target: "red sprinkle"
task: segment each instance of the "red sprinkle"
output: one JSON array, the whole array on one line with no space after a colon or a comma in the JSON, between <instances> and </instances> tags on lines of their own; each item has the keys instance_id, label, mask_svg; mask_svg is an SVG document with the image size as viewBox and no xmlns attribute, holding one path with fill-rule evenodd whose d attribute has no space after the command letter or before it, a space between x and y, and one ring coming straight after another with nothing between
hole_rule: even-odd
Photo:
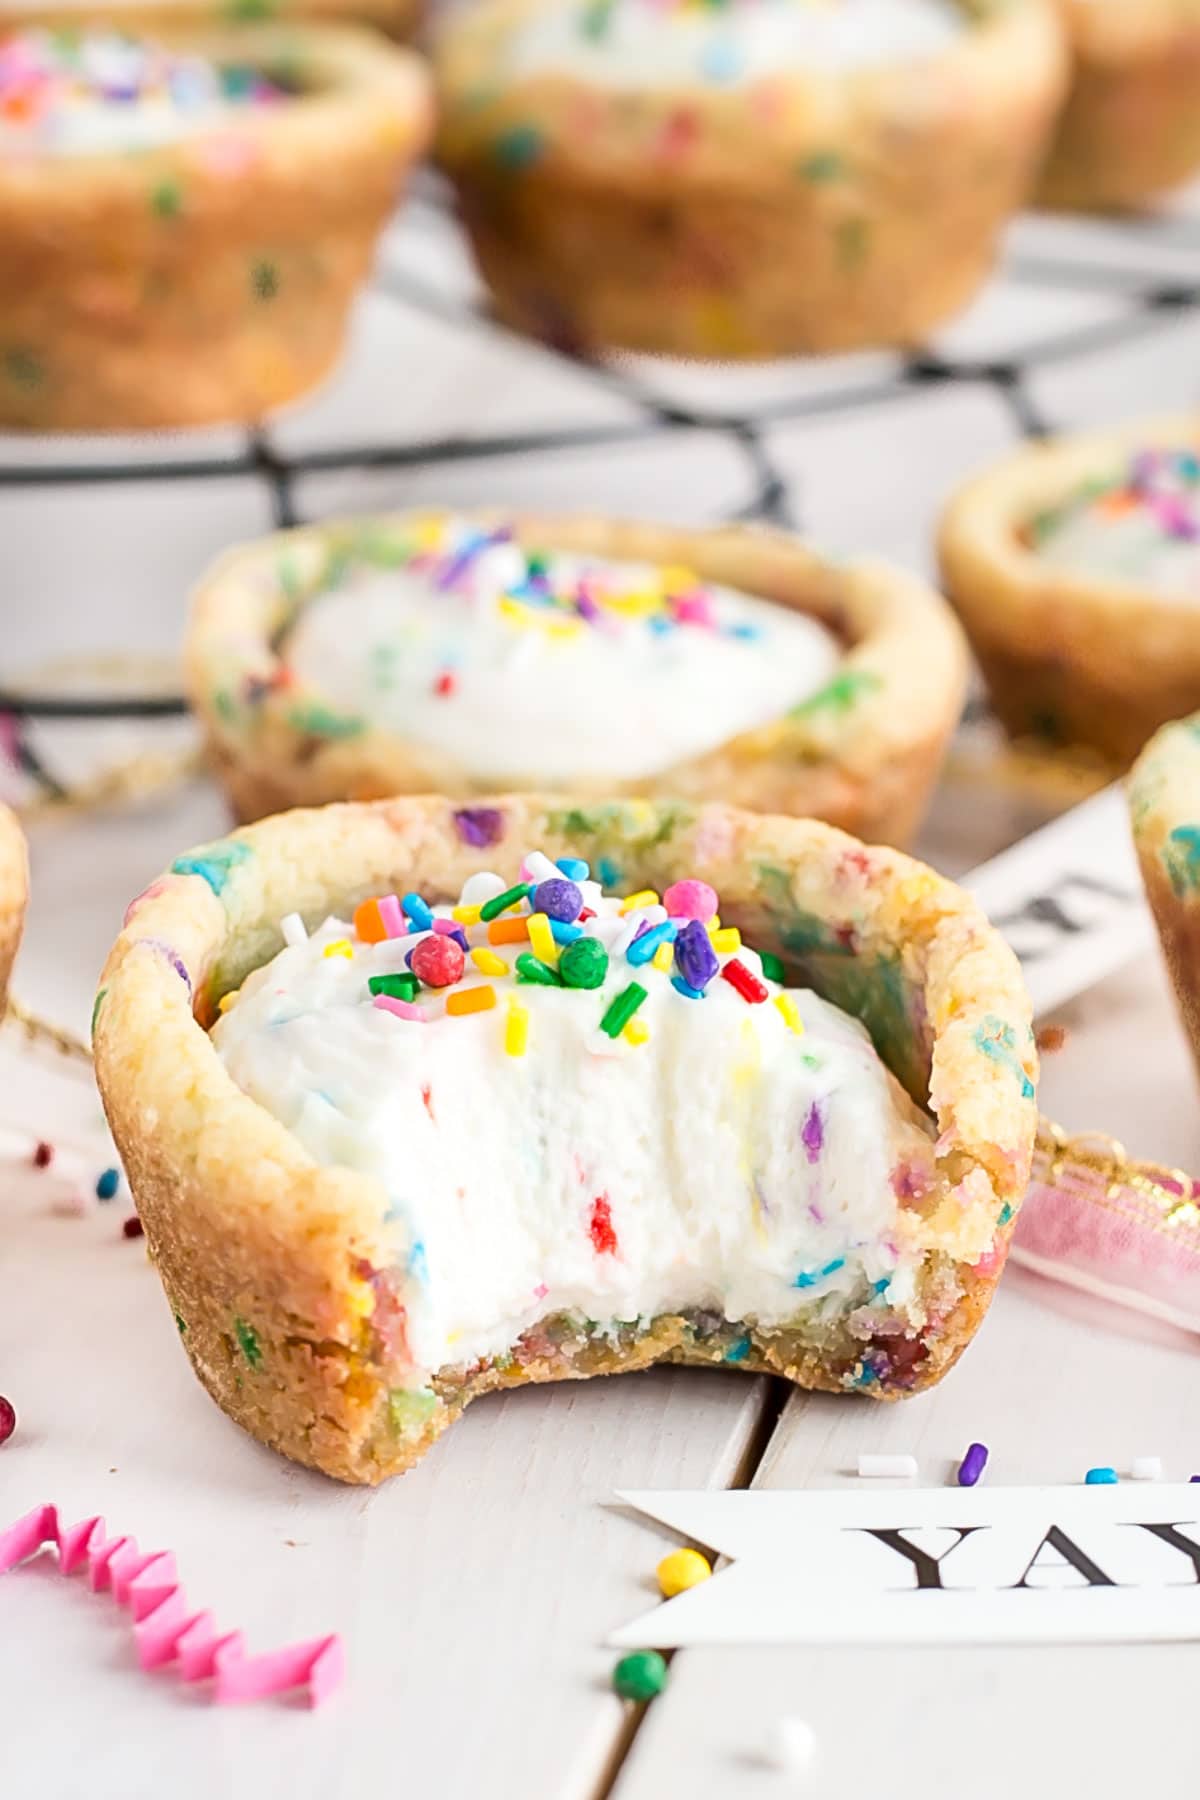
<instances>
[{"instance_id":1,"label":"red sprinkle","mask_svg":"<svg viewBox=\"0 0 1200 1800\"><path fill-rule=\"evenodd\" d=\"M6 1397L0 1395L0 1444L7 1442L16 1429L17 1419L14 1407Z\"/></svg>"},{"instance_id":2,"label":"red sprinkle","mask_svg":"<svg viewBox=\"0 0 1200 1800\"><path fill-rule=\"evenodd\" d=\"M580 912L578 916L577 922L582 923L587 921L596 917L596 912L592 909L584 907Z\"/></svg>"},{"instance_id":3,"label":"red sprinkle","mask_svg":"<svg viewBox=\"0 0 1200 1800\"><path fill-rule=\"evenodd\" d=\"M733 958L721 969L721 974L749 1004L763 1003L768 997L768 989L738 958Z\"/></svg>"},{"instance_id":4,"label":"red sprinkle","mask_svg":"<svg viewBox=\"0 0 1200 1800\"><path fill-rule=\"evenodd\" d=\"M128 1239L136 1239L143 1236L143 1226L139 1217L135 1214L125 1220L122 1228L124 1237Z\"/></svg>"},{"instance_id":5,"label":"red sprinkle","mask_svg":"<svg viewBox=\"0 0 1200 1800\"><path fill-rule=\"evenodd\" d=\"M439 674L434 683L434 690L439 696L446 697L453 695L457 685L457 679L452 671L447 670Z\"/></svg>"},{"instance_id":6,"label":"red sprinkle","mask_svg":"<svg viewBox=\"0 0 1200 1800\"><path fill-rule=\"evenodd\" d=\"M611 1218L611 1205L607 1195L601 1195L593 1201L589 1225L589 1234L597 1254L613 1254L617 1250L618 1242Z\"/></svg>"},{"instance_id":7,"label":"red sprinkle","mask_svg":"<svg viewBox=\"0 0 1200 1800\"><path fill-rule=\"evenodd\" d=\"M53 1146L45 1140L38 1140L33 1156L33 1163L36 1168L43 1169L49 1166L53 1160L54 1152Z\"/></svg>"},{"instance_id":8,"label":"red sprinkle","mask_svg":"<svg viewBox=\"0 0 1200 1800\"><path fill-rule=\"evenodd\" d=\"M430 1084L422 1084L421 1090L422 1100L426 1111L431 1120L436 1123L432 1102L432 1092Z\"/></svg>"},{"instance_id":9,"label":"red sprinkle","mask_svg":"<svg viewBox=\"0 0 1200 1800\"><path fill-rule=\"evenodd\" d=\"M462 978L465 967L464 953L457 941L449 936L435 933L421 940L412 952L410 967L420 980L430 987L439 988L451 986Z\"/></svg>"}]
</instances>

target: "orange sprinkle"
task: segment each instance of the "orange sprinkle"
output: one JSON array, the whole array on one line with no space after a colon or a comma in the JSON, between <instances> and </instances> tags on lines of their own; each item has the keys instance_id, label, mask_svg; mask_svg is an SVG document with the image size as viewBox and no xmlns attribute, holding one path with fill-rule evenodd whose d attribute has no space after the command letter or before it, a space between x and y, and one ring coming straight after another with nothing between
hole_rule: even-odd
<instances>
[{"instance_id":1,"label":"orange sprinkle","mask_svg":"<svg viewBox=\"0 0 1200 1800\"><path fill-rule=\"evenodd\" d=\"M496 996L494 988L489 984L482 984L472 988L462 988L448 994L446 1002L446 1013L453 1015L462 1015L486 1011L496 1007Z\"/></svg>"},{"instance_id":2,"label":"orange sprinkle","mask_svg":"<svg viewBox=\"0 0 1200 1800\"><path fill-rule=\"evenodd\" d=\"M488 941L492 944L513 943L528 940L528 915L519 917L500 917L489 922L487 927Z\"/></svg>"},{"instance_id":3,"label":"orange sprinkle","mask_svg":"<svg viewBox=\"0 0 1200 1800\"><path fill-rule=\"evenodd\" d=\"M367 943L378 943L387 939L388 933L381 915L378 898L370 898L361 903L355 910L353 917L354 930L359 939Z\"/></svg>"}]
</instances>

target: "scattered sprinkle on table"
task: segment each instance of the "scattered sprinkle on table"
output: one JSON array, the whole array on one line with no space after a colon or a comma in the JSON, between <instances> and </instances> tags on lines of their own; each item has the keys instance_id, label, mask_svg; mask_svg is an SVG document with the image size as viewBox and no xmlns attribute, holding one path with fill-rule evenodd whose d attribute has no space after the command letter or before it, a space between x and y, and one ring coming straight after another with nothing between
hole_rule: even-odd
<instances>
[{"instance_id":1,"label":"scattered sprinkle on table","mask_svg":"<svg viewBox=\"0 0 1200 1800\"><path fill-rule=\"evenodd\" d=\"M1130 1470L1131 1479L1138 1481L1158 1481L1162 1479L1163 1471L1162 1459L1157 1456L1140 1456L1132 1460Z\"/></svg>"},{"instance_id":2,"label":"scattered sprinkle on table","mask_svg":"<svg viewBox=\"0 0 1200 1800\"><path fill-rule=\"evenodd\" d=\"M984 1444L972 1441L963 1457L957 1473L958 1486L972 1487L978 1483L987 1464L989 1452Z\"/></svg>"},{"instance_id":3,"label":"scattered sprinkle on table","mask_svg":"<svg viewBox=\"0 0 1200 1800\"><path fill-rule=\"evenodd\" d=\"M795 1716L785 1716L775 1721L770 1732L767 1748L768 1759L775 1767L792 1776L805 1775L812 1764L816 1750L816 1734L807 1721Z\"/></svg>"},{"instance_id":4,"label":"scattered sprinkle on table","mask_svg":"<svg viewBox=\"0 0 1200 1800\"><path fill-rule=\"evenodd\" d=\"M0 1396L0 1445L6 1443L13 1435L16 1429L17 1419L15 1409L10 1401L4 1396Z\"/></svg>"},{"instance_id":5,"label":"scattered sprinkle on table","mask_svg":"<svg viewBox=\"0 0 1200 1800\"><path fill-rule=\"evenodd\" d=\"M659 1562L656 1572L661 1592L667 1598L671 1598L708 1580L712 1574L711 1565L701 1553L691 1548L682 1548L670 1553Z\"/></svg>"},{"instance_id":6,"label":"scattered sprinkle on table","mask_svg":"<svg viewBox=\"0 0 1200 1800\"><path fill-rule=\"evenodd\" d=\"M859 1453L856 1471L861 1478L873 1478L911 1479L916 1477L918 1470L916 1459L910 1454Z\"/></svg>"},{"instance_id":7,"label":"scattered sprinkle on table","mask_svg":"<svg viewBox=\"0 0 1200 1800\"><path fill-rule=\"evenodd\" d=\"M1119 1480L1116 1470L1110 1466L1098 1466L1089 1469L1085 1476L1085 1485L1116 1485Z\"/></svg>"},{"instance_id":8,"label":"scattered sprinkle on table","mask_svg":"<svg viewBox=\"0 0 1200 1800\"><path fill-rule=\"evenodd\" d=\"M666 1662L659 1652L652 1650L640 1650L622 1657L615 1666L612 1677L613 1690L622 1698L644 1704L656 1697L666 1687L668 1672Z\"/></svg>"}]
</instances>

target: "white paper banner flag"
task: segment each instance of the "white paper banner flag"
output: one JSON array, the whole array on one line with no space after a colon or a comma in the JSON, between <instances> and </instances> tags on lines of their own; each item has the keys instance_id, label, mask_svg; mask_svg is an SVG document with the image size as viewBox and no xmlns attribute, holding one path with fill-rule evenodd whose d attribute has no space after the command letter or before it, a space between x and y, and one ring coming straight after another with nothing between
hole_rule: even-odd
<instances>
[{"instance_id":1,"label":"white paper banner flag","mask_svg":"<svg viewBox=\"0 0 1200 1800\"><path fill-rule=\"evenodd\" d=\"M709 1644L866 1644L1090 1642L1200 1640L1200 1484L1132 1484L1105 1486L792 1491L623 1492L618 1499L733 1561L712 1578L615 1631L611 1644L665 1648Z\"/></svg>"},{"instance_id":2,"label":"white paper banner flag","mask_svg":"<svg viewBox=\"0 0 1200 1800\"><path fill-rule=\"evenodd\" d=\"M1137 955L1153 941L1153 925L1144 896L1122 790L1114 784L965 876L961 884L971 891L1019 956L1037 1017L1043 1015L1097 982Z\"/></svg>"}]
</instances>

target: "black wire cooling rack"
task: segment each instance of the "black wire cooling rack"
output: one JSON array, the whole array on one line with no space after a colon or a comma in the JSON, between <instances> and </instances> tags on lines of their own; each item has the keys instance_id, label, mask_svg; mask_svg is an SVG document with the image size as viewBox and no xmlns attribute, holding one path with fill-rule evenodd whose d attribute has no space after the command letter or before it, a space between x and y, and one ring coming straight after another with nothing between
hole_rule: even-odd
<instances>
[{"instance_id":1,"label":"black wire cooling rack","mask_svg":"<svg viewBox=\"0 0 1200 1800\"><path fill-rule=\"evenodd\" d=\"M627 406L627 420L421 439L377 438L283 451L268 427L239 434L240 448L228 453L156 456L152 439L100 461L93 440L80 461L78 440L38 440L36 454L22 458L21 439L2 440L0 497L19 491L60 490L65 524L73 493L133 483L193 484L247 477L260 484L279 528L301 522L305 512L297 493L306 478L335 474L427 470L467 463L485 465L583 450L619 453L635 445L661 445L664 455L692 433L721 437L742 462L749 496L723 516L804 529L802 483L779 466L769 438L776 427L802 428L837 414L872 413L929 391L964 385L988 389L1006 410L1016 436L1030 439L1075 422L1049 416L1034 392L1041 372L1107 354L1171 328L1189 314L1200 327L1200 199L1193 210L1121 225L1024 219L1016 227L998 274L1009 289L1044 290L1081 301L1081 322L1022 342L979 356L936 345L907 357L881 358L882 370L862 375L862 359L822 364L822 379L745 407L737 401L739 378L730 370L728 406L706 381L702 404L673 397L639 359L583 360L561 346L543 348ZM60 786L29 741L32 722L161 719L183 714L186 702L176 693L35 690L0 680L0 714L13 760L49 795ZM377 305L406 307L462 334L499 331L477 286L469 280L447 281L424 261L419 248L397 257L384 251L371 286ZM453 205L438 177L425 174L405 216L449 238ZM1173 372L1169 403L1184 409L1200 397L1200 335ZM1120 410L1131 415L1147 409L1146 396L1129 391ZM1093 317L1098 297L1120 302L1114 316ZM914 429L912 455L921 456L920 427ZM1148 409L1159 410L1168 397L1159 395Z\"/></svg>"}]
</instances>

